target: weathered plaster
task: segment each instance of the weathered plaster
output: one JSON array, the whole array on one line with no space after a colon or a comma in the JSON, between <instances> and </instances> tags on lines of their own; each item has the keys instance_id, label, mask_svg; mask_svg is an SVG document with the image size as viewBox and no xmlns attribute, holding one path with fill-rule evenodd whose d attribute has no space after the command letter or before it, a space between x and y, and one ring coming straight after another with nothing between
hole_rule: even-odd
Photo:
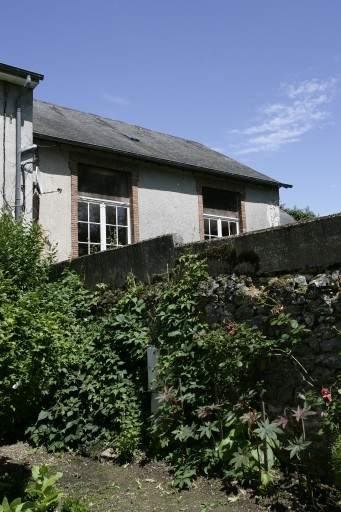
<instances>
[{"instance_id":1,"label":"weathered plaster","mask_svg":"<svg viewBox=\"0 0 341 512\"><path fill-rule=\"evenodd\" d=\"M40 205L39 212L39 221L48 237L49 241L53 246L57 246L58 256L58 260L70 258L71 250L71 183L68 151L58 146L50 145L43 141L35 140L38 145L39 165L43 189L43 194L39 196ZM57 192L58 188L62 189L61 193Z\"/></svg>"},{"instance_id":2,"label":"weathered plaster","mask_svg":"<svg viewBox=\"0 0 341 512\"><path fill-rule=\"evenodd\" d=\"M141 166L139 176L139 189L138 193L139 205L139 216L140 236L141 240L150 238L170 233L178 233L185 242L191 242L200 239L199 230L198 199L197 195L195 177L186 171L181 171L159 167L149 168L145 166Z\"/></svg>"},{"instance_id":3,"label":"weathered plaster","mask_svg":"<svg viewBox=\"0 0 341 512\"><path fill-rule=\"evenodd\" d=\"M246 192L245 203L247 231L252 231L279 226L280 222L279 211L279 198L278 189L276 188L247 185Z\"/></svg>"}]
</instances>

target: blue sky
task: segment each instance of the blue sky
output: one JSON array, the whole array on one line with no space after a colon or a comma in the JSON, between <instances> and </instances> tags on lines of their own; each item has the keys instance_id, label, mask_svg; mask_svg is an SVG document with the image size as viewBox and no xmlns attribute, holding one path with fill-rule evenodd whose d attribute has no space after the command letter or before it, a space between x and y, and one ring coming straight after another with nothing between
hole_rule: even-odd
<instances>
[{"instance_id":1,"label":"blue sky","mask_svg":"<svg viewBox=\"0 0 341 512\"><path fill-rule=\"evenodd\" d=\"M309 207L317 214L324 215L341 212L341 29L341 2L337 0L129 0L62 0L56 1L30 0L30 2L6 2L2 9L3 20L0 36L0 62L44 74L45 78L34 92L36 98L202 142L284 183L292 184L294 189L281 189L281 202L290 207Z\"/></svg>"}]
</instances>

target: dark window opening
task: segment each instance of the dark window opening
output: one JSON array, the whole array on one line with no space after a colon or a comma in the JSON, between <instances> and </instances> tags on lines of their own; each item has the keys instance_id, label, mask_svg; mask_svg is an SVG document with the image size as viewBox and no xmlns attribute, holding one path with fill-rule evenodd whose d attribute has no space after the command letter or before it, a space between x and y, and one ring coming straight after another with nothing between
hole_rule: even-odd
<instances>
[{"instance_id":1,"label":"dark window opening","mask_svg":"<svg viewBox=\"0 0 341 512\"><path fill-rule=\"evenodd\" d=\"M239 193L207 187L203 187L202 190L203 200L203 204L204 212L210 214L228 216L238 217L239 205Z\"/></svg>"},{"instance_id":2,"label":"dark window opening","mask_svg":"<svg viewBox=\"0 0 341 512\"><path fill-rule=\"evenodd\" d=\"M78 252L79 256L90 254L108 249L117 247L131 243L129 204L129 177L127 173L89 166L79 165L78 174Z\"/></svg>"},{"instance_id":3,"label":"dark window opening","mask_svg":"<svg viewBox=\"0 0 341 512\"><path fill-rule=\"evenodd\" d=\"M81 195L90 195L93 197L104 198L117 201L127 201L129 198L129 194L128 177L127 173L100 168L88 166L79 165L78 178L78 190Z\"/></svg>"},{"instance_id":4,"label":"dark window opening","mask_svg":"<svg viewBox=\"0 0 341 512\"><path fill-rule=\"evenodd\" d=\"M238 193L229 191L206 187L202 187L204 218L204 239L211 239L234 235L239 233L239 205L240 199Z\"/></svg>"}]
</instances>

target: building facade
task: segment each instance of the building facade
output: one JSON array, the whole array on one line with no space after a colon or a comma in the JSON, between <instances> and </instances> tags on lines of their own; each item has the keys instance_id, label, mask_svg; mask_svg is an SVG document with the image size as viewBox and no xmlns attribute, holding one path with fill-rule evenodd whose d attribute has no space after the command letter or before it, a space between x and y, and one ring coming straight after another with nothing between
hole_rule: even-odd
<instances>
[{"instance_id":1,"label":"building facade","mask_svg":"<svg viewBox=\"0 0 341 512\"><path fill-rule=\"evenodd\" d=\"M279 225L279 188L285 185L199 143L33 99L33 89L44 76L0 63L0 98L1 110L0 127L3 142L0 177L1 181L1 206L7 210L20 211L20 215L39 220L51 244L57 245L58 260L81 256L170 233L177 233L185 243L199 240L229 236ZM16 130L19 104L21 108L21 130ZM22 137L18 143L18 131Z\"/></svg>"}]
</instances>

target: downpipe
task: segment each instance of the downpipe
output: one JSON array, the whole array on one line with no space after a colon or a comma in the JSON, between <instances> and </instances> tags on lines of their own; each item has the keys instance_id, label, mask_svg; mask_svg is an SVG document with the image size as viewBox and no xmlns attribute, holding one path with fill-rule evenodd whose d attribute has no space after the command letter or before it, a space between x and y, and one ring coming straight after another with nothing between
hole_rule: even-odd
<instances>
[{"instance_id":1,"label":"downpipe","mask_svg":"<svg viewBox=\"0 0 341 512\"><path fill-rule=\"evenodd\" d=\"M21 101L22 97L29 87L31 83L31 76L28 74L25 83L17 99L16 126L16 164L15 187L15 221L19 221L20 217L21 209L21 156L22 152L21 147L21 122L22 118L21 111Z\"/></svg>"}]
</instances>

